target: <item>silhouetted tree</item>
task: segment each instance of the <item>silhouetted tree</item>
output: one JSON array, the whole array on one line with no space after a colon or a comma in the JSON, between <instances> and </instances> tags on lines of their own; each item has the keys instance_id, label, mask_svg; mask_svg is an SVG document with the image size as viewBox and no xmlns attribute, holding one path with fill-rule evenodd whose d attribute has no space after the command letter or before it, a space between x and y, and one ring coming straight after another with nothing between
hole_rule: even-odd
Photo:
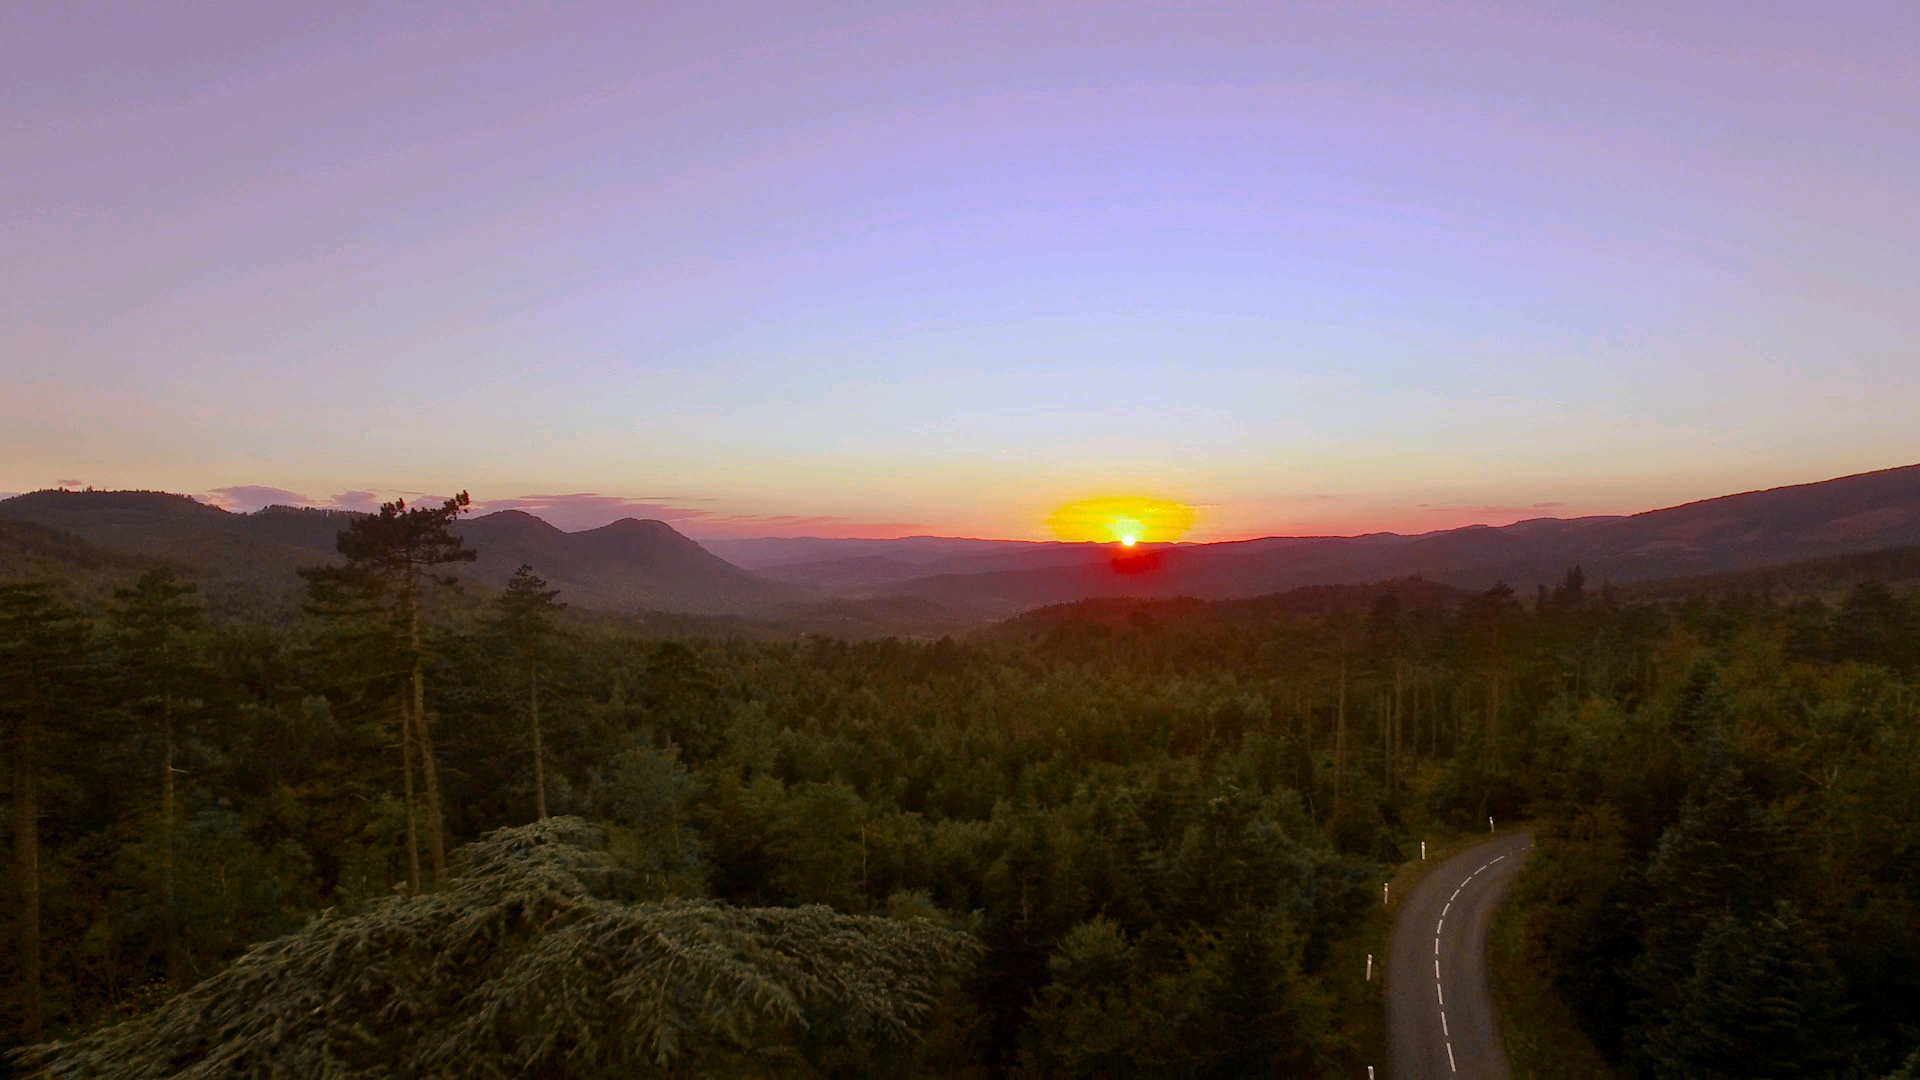
<instances>
[{"instance_id":1,"label":"silhouetted tree","mask_svg":"<svg viewBox=\"0 0 1920 1080\"><path fill-rule=\"evenodd\" d=\"M433 572L442 565L473 561L477 555L448 530L471 503L464 490L438 508L407 507L403 499L383 504L378 514L359 518L337 536L336 547L347 560L345 566L308 568L299 571L308 583L311 610L324 615L372 620L399 651L406 680L400 708L411 888L419 891L418 840L414 822L413 769L417 757L424 789L426 822L435 888L444 886L447 874L441 792L430 723L425 710L424 649L420 630L424 587L434 584L454 586L456 579Z\"/></svg>"}]
</instances>

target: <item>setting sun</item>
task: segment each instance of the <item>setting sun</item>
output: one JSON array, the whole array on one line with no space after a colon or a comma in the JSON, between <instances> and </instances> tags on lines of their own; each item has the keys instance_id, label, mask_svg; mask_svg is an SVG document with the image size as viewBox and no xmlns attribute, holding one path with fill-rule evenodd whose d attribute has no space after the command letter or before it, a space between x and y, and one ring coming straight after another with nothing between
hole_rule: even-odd
<instances>
[{"instance_id":1,"label":"setting sun","mask_svg":"<svg viewBox=\"0 0 1920 1080\"><path fill-rule=\"evenodd\" d=\"M1048 526L1058 539L1074 542L1117 542L1128 548L1143 543L1179 541L1192 527L1196 517L1194 507L1174 501L1137 496L1120 496L1081 500L1063 505L1049 515Z\"/></svg>"}]
</instances>

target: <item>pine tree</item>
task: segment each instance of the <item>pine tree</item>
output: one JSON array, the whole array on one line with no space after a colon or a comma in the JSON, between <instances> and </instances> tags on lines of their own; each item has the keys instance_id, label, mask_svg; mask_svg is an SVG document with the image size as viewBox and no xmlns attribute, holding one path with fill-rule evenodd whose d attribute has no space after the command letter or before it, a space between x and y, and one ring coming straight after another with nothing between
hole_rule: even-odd
<instances>
[{"instance_id":1,"label":"pine tree","mask_svg":"<svg viewBox=\"0 0 1920 1080\"><path fill-rule=\"evenodd\" d=\"M1668 1036L1663 1029L1679 1017L1681 988L1687 984L1709 930L1727 919L1752 920L1771 910L1775 899L1786 887L1785 873L1790 868L1788 836L1776 813L1759 801L1736 768L1722 764L1712 772L1703 792L1688 797L1679 821L1662 835L1646 879L1652 903L1647 913L1642 952L1633 964L1633 977L1643 996L1640 1005L1641 1027L1628 1037L1643 1057L1654 1057Z\"/></svg>"},{"instance_id":2,"label":"pine tree","mask_svg":"<svg viewBox=\"0 0 1920 1080\"><path fill-rule=\"evenodd\" d=\"M540 664L544 643L553 631L553 616L567 605L555 602L559 590L549 590L546 582L535 574L530 566L522 564L516 571L496 603L498 627L525 664L527 673L529 726L531 734L537 815L539 821L548 818L542 733L539 708Z\"/></svg>"},{"instance_id":3,"label":"pine tree","mask_svg":"<svg viewBox=\"0 0 1920 1080\"><path fill-rule=\"evenodd\" d=\"M143 574L132 588L116 588L114 619L122 633L132 682L130 695L138 706L152 709L161 745L159 768L162 841L162 888L169 962L175 960L177 809L177 711L191 692L196 671L188 652L188 636L204 624L204 609L190 601L198 585L180 581L171 568L158 568Z\"/></svg>"},{"instance_id":4,"label":"pine tree","mask_svg":"<svg viewBox=\"0 0 1920 1080\"><path fill-rule=\"evenodd\" d=\"M47 743L52 725L63 709L72 707L79 672L84 662L85 632L72 611L53 601L45 583L0 584L0 708L7 720L11 742L14 879L18 894L16 983L21 1033L29 1041L38 1037L43 1026L41 899L39 844L40 790L51 759Z\"/></svg>"},{"instance_id":5,"label":"pine tree","mask_svg":"<svg viewBox=\"0 0 1920 1080\"><path fill-rule=\"evenodd\" d=\"M1720 915L1708 928L1695 954L1693 974L1683 983L1645 1049L1645 1057L1655 1064L1654 1075L1679 1080L1731 1080L1762 1077L1775 1080L1837 1076L1847 1063L1851 1032L1842 1021L1844 989L1838 973L1791 904L1782 901L1770 912L1754 918Z\"/></svg>"},{"instance_id":6,"label":"pine tree","mask_svg":"<svg viewBox=\"0 0 1920 1080\"><path fill-rule=\"evenodd\" d=\"M419 854L413 785L416 760L421 776L434 887L444 887L447 880L445 835L439 779L430 722L425 709L424 650L421 622L425 588L434 584L453 586L456 579L435 573L437 566L474 561L477 555L448 530L471 503L464 490L438 508L407 507L403 499L383 504L378 514L361 517L338 535L336 547L346 559L345 566L308 568L299 572L308 582L310 611L339 619L357 620L397 651L406 680L399 703L404 791L407 810L410 889L420 892Z\"/></svg>"}]
</instances>

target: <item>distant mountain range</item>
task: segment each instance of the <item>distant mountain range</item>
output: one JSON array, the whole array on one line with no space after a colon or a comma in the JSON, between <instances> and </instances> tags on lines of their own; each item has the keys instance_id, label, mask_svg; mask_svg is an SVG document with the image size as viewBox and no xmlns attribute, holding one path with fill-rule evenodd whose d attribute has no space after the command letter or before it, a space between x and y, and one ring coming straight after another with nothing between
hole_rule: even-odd
<instances>
[{"instance_id":1,"label":"distant mountain range","mask_svg":"<svg viewBox=\"0 0 1920 1080\"><path fill-rule=\"evenodd\" d=\"M1109 545L1044 544L916 538L889 541L801 539L717 542L715 549L765 577L823 585L847 596L908 596L992 618L1092 597L1233 599L1271 594L1307 585L1370 582L1415 575L1447 585L1480 590L1502 581L1523 592L1557 581L1576 563L1594 584L1712 575L1920 543L1920 465L1706 500L1635 515L1531 520L1503 527L1475 526L1411 536L1387 533L1353 537L1277 537L1213 544L1150 545L1124 553Z\"/></svg>"},{"instance_id":2,"label":"distant mountain range","mask_svg":"<svg viewBox=\"0 0 1920 1080\"><path fill-rule=\"evenodd\" d=\"M462 521L456 530L479 555L475 563L454 568L463 580L498 587L523 563L531 565L573 605L608 610L649 610L714 615L767 615L782 605L817 600L814 591L754 575L723 560L662 522L625 519L591 531L568 533L521 511L506 511ZM262 593L270 606L292 608L300 586L294 569L337 561L335 538L356 516L350 512L273 506L252 514L230 513L183 496L156 492L54 491L36 492L0 501L0 521L64 532L92 546L181 564L204 582L215 599L243 593Z\"/></svg>"},{"instance_id":3,"label":"distant mountain range","mask_svg":"<svg viewBox=\"0 0 1920 1080\"><path fill-rule=\"evenodd\" d=\"M1920 544L1920 465L1696 502L1631 516L1531 520L1500 528L1477 526L1413 536L1277 537L1216 544L1143 545L1130 551L1105 545L920 537L888 540L777 538L693 541L660 521L629 520L570 534L517 510L463 520L457 529L480 555L461 575L478 586L497 587L522 563L533 566L575 607L620 612L656 611L782 620L856 636L889 631L946 632L1048 605L1099 597L1237 599L1309 586L1417 577L1450 588L1482 589L1503 581L1524 593L1580 564L1593 584L1698 578ZM294 609L298 587L293 568L335 560L334 537L352 520L350 512L273 507L251 514L231 514L184 496L153 492L41 491L0 501L0 574L42 573L55 564L119 573L160 560L181 565L207 584L209 598Z\"/></svg>"}]
</instances>

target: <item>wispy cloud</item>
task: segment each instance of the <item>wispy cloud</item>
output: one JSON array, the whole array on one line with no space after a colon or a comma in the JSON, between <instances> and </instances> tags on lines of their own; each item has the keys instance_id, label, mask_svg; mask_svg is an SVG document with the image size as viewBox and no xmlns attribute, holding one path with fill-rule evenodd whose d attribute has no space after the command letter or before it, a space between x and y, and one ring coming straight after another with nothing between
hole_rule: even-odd
<instances>
[{"instance_id":1,"label":"wispy cloud","mask_svg":"<svg viewBox=\"0 0 1920 1080\"><path fill-rule=\"evenodd\" d=\"M693 536L707 538L735 537L744 538L771 536L809 536L835 538L860 538L881 539L924 534L928 527L922 523L906 522L876 522L851 517L735 514L731 515L707 515L683 530Z\"/></svg>"},{"instance_id":2,"label":"wispy cloud","mask_svg":"<svg viewBox=\"0 0 1920 1080\"><path fill-rule=\"evenodd\" d=\"M1419 509L1431 513L1478 515L1495 517L1515 515L1536 514L1543 516L1555 516L1568 504L1560 501L1551 501L1522 506L1484 505L1476 506L1440 506L1424 503L1417 504Z\"/></svg>"}]
</instances>

